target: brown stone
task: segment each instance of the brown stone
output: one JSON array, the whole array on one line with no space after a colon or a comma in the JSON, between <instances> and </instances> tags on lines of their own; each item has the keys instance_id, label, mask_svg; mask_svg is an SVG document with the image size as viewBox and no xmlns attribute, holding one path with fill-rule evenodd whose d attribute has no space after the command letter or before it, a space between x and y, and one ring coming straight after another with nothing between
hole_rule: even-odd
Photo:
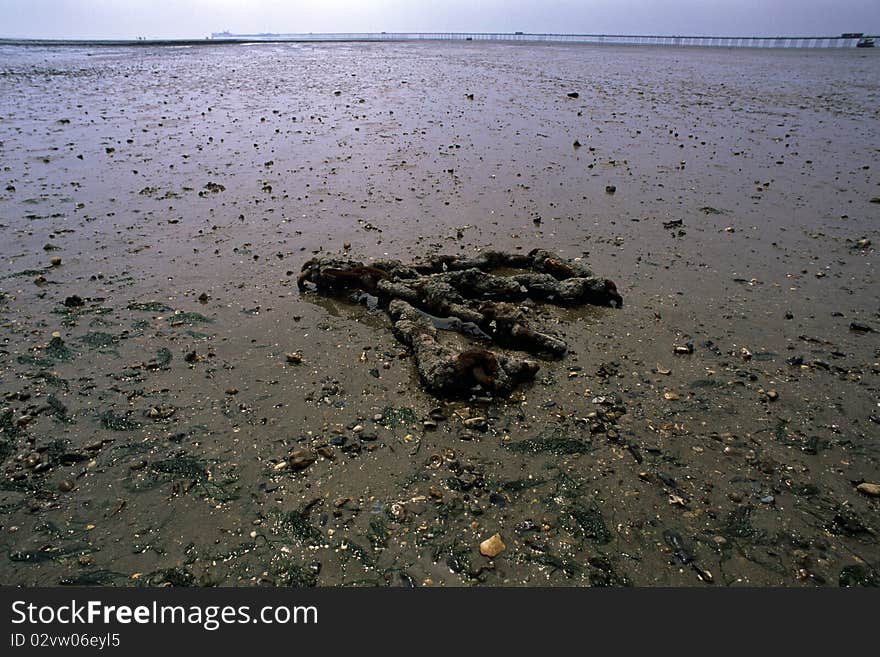
<instances>
[{"instance_id":1,"label":"brown stone","mask_svg":"<svg viewBox=\"0 0 880 657\"><path fill-rule=\"evenodd\" d=\"M863 482L856 487L858 491L864 494L869 496L876 497L880 496L880 484L876 483Z\"/></svg>"},{"instance_id":2,"label":"brown stone","mask_svg":"<svg viewBox=\"0 0 880 657\"><path fill-rule=\"evenodd\" d=\"M313 450L306 448L297 448L288 453L288 460L290 467L296 470L304 470L315 462L317 458L315 453Z\"/></svg>"},{"instance_id":3,"label":"brown stone","mask_svg":"<svg viewBox=\"0 0 880 657\"><path fill-rule=\"evenodd\" d=\"M506 547L501 538L500 534L497 533L480 543L480 553L484 556L491 558L495 557L504 551Z\"/></svg>"}]
</instances>

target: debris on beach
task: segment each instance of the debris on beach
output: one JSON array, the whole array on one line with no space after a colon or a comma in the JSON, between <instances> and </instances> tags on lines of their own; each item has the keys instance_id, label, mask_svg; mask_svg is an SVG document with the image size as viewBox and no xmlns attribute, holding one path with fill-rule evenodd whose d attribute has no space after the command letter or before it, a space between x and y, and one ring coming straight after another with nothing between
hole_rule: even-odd
<instances>
[{"instance_id":1,"label":"debris on beach","mask_svg":"<svg viewBox=\"0 0 880 657\"><path fill-rule=\"evenodd\" d=\"M479 548L482 555L490 558L494 558L504 551L506 547L501 538L500 534L496 533L489 538L481 542Z\"/></svg>"},{"instance_id":2,"label":"debris on beach","mask_svg":"<svg viewBox=\"0 0 880 657\"><path fill-rule=\"evenodd\" d=\"M383 308L392 320L394 336L411 350L422 382L428 391L439 397L461 397L478 386L491 395L508 396L519 384L533 379L540 367L539 362L487 349L488 344L548 358L562 358L569 348L562 338L534 329L517 303L527 300L541 301L561 306L622 306L623 300L612 281L597 276L582 263L564 259L542 249L536 249L525 255L488 251L471 258L439 255L408 266L396 260L380 260L369 265L351 260L328 257L315 258L305 263L298 281L299 288L333 296L355 293L357 299ZM440 329L460 333L479 346L449 346L438 340ZM502 268L519 272L508 275L493 274Z\"/></svg>"}]
</instances>

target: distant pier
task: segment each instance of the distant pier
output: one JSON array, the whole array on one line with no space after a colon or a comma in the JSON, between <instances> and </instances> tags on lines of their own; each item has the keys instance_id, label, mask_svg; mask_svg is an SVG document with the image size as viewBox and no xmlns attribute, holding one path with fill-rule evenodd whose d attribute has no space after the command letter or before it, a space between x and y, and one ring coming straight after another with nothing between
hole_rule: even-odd
<instances>
[{"instance_id":1,"label":"distant pier","mask_svg":"<svg viewBox=\"0 0 880 657\"><path fill-rule=\"evenodd\" d=\"M858 34L846 34L830 37L747 37L569 34L512 33L404 32L357 33L297 33L281 34L273 33L243 34L221 32L199 39L188 38L174 39L143 37L132 39L32 39L0 38L0 46L170 46L214 44L324 42L397 42L420 41L474 41L508 43L562 43L733 48L769 48L840 49L873 46L875 37Z\"/></svg>"},{"instance_id":2,"label":"distant pier","mask_svg":"<svg viewBox=\"0 0 880 657\"><path fill-rule=\"evenodd\" d=\"M575 34L499 33L459 33L455 32L433 33L415 32L271 34L238 34L223 32L212 34L212 40L247 41L283 41L306 42L359 41L408 41L431 40L572 43L632 45L717 47L778 48L855 48L859 42L861 35L846 35L834 37L737 37Z\"/></svg>"}]
</instances>

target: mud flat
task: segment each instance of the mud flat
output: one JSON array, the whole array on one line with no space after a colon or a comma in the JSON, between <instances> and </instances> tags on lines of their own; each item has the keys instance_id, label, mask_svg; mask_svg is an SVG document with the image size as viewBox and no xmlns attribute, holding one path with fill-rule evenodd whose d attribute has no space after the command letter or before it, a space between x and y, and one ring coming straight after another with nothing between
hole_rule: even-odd
<instances>
[{"instance_id":1,"label":"mud flat","mask_svg":"<svg viewBox=\"0 0 880 657\"><path fill-rule=\"evenodd\" d=\"M878 299L880 80L877 53L478 44L271 44L127 49L123 47L0 47L0 582L7 585L500 585L846 586L879 584L880 322ZM535 378L498 395L479 387L487 371L474 369L474 389L443 400L423 389L410 349L395 337L390 316L364 296L322 295L296 286L305 262L478 258L490 250L523 255L543 248L615 282L624 306L558 306L517 298L515 312L566 353L537 358ZM436 338L463 351L476 337L439 327Z\"/></svg>"}]
</instances>

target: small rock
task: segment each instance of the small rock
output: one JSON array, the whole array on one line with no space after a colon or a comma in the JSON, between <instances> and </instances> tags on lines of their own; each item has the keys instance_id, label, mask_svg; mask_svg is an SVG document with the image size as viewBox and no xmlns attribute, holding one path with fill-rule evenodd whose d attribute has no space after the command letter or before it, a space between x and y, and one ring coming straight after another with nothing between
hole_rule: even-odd
<instances>
[{"instance_id":1,"label":"small rock","mask_svg":"<svg viewBox=\"0 0 880 657\"><path fill-rule=\"evenodd\" d=\"M779 396L778 392L774 389L771 389L766 392L767 399L771 401L775 401L777 400Z\"/></svg>"},{"instance_id":2,"label":"small rock","mask_svg":"<svg viewBox=\"0 0 880 657\"><path fill-rule=\"evenodd\" d=\"M577 92L570 92L566 95L570 98L575 99L579 98L579 93Z\"/></svg>"},{"instance_id":3,"label":"small rock","mask_svg":"<svg viewBox=\"0 0 880 657\"><path fill-rule=\"evenodd\" d=\"M169 405L159 405L150 408L147 413L147 416L152 419L167 419L174 415L175 411L174 407Z\"/></svg>"},{"instance_id":4,"label":"small rock","mask_svg":"<svg viewBox=\"0 0 880 657\"><path fill-rule=\"evenodd\" d=\"M874 497L880 497L880 484L876 483L863 482L856 487L858 491L866 495Z\"/></svg>"},{"instance_id":5,"label":"small rock","mask_svg":"<svg viewBox=\"0 0 880 657\"><path fill-rule=\"evenodd\" d=\"M232 387L225 390L225 394L230 395L230 396L235 395L238 393L238 389L234 387Z\"/></svg>"},{"instance_id":6,"label":"small rock","mask_svg":"<svg viewBox=\"0 0 880 657\"><path fill-rule=\"evenodd\" d=\"M303 448L297 448L288 453L288 461L291 467L296 470L303 470L313 464L317 459L316 454L311 449Z\"/></svg>"},{"instance_id":7,"label":"small rock","mask_svg":"<svg viewBox=\"0 0 880 657\"><path fill-rule=\"evenodd\" d=\"M857 332L871 333L875 331L871 326L864 324L856 322L851 322L850 326L850 330Z\"/></svg>"},{"instance_id":8,"label":"small rock","mask_svg":"<svg viewBox=\"0 0 880 657\"><path fill-rule=\"evenodd\" d=\"M54 267L60 266L62 263L62 258L58 256L55 256L50 259L50 264Z\"/></svg>"},{"instance_id":9,"label":"small rock","mask_svg":"<svg viewBox=\"0 0 880 657\"><path fill-rule=\"evenodd\" d=\"M674 353L678 355L682 355L691 354L694 352L694 348L693 343L690 342L685 345L674 346Z\"/></svg>"},{"instance_id":10,"label":"small rock","mask_svg":"<svg viewBox=\"0 0 880 657\"><path fill-rule=\"evenodd\" d=\"M199 295L198 300L202 303L206 303L210 298L208 294L204 292Z\"/></svg>"},{"instance_id":11,"label":"small rock","mask_svg":"<svg viewBox=\"0 0 880 657\"><path fill-rule=\"evenodd\" d=\"M293 364L301 364L303 361L303 356L301 352L297 351L295 352L290 352L285 354L286 362Z\"/></svg>"},{"instance_id":12,"label":"small rock","mask_svg":"<svg viewBox=\"0 0 880 657\"><path fill-rule=\"evenodd\" d=\"M495 557L504 551L506 547L501 538L500 534L497 533L480 543L479 549L482 555L491 558Z\"/></svg>"},{"instance_id":13,"label":"small rock","mask_svg":"<svg viewBox=\"0 0 880 657\"><path fill-rule=\"evenodd\" d=\"M614 185L606 185L605 190L606 194L614 194L616 191L616 186Z\"/></svg>"},{"instance_id":14,"label":"small rock","mask_svg":"<svg viewBox=\"0 0 880 657\"><path fill-rule=\"evenodd\" d=\"M77 295L72 295L65 298L63 305L69 308L82 307L85 303L83 299Z\"/></svg>"},{"instance_id":15,"label":"small rock","mask_svg":"<svg viewBox=\"0 0 880 657\"><path fill-rule=\"evenodd\" d=\"M463 421L464 426L481 431L485 431L488 427L487 421L485 417L481 416L476 416L478 417L469 418Z\"/></svg>"},{"instance_id":16,"label":"small rock","mask_svg":"<svg viewBox=\"0 0 880 657\"><path fill-rule=\"evenodd\" d=\"M69 492L73 490L75 486L74 482L69 479L65 479L59 483L58 487L59 491L64 492Z\"/></svg>"}]
</instances>

